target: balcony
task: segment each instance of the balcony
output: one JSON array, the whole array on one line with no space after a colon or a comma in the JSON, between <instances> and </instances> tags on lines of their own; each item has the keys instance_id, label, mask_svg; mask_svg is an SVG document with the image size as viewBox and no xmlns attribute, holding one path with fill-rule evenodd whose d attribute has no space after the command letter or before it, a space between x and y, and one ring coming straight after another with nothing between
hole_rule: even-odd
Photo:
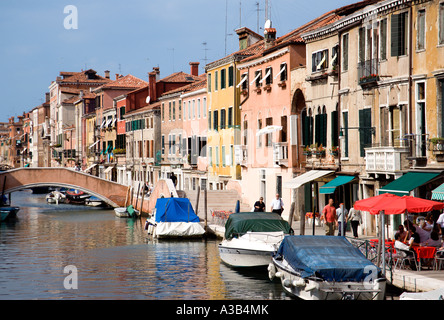
<instances>
[{"instance_id":1,"label":"balcony","mask_svg":"<svg viewBox=\"0 0 444 320\"><path fill-rule=\"evenodd\" d=\"M288 142L279 142L273 144L273 162L275 166L283 166L288 167Z\"/></svg>"},{"instance_id":2,"label":"balcony","mask_svg":"<svg viewBox=\"0 0 444 320\"><path fill-rule=\"evenodd\" d=\"M397 176L399 175L409 167L409 162L407 158L409 154L409 147L398 147L386 146L384 147L379 147L365 148L366 164L366 169L367 173L382 174L391 174Z\"/></svg>"},{"instance_id":3,"label":"balcony","mask_svg":"<svg viewBox=\"0 0 444 320\"><path fill-rule=\"evenodd\" d=\"M234 146L235 158L235 163L236 165L247 166L248 154L247 146L245 145L236 145Z\"/></svg>"},{"instance_id":4,"label":"balcony","mask_svg":"<svg viewBox=\"0 0 444 320\"><path fill-rule=\"evenodd\" d=\"M372 60L368 60L358 63L358 73L359 85L364 88L375 86L377 85L377 81L381 80L380 79L378 74L379 68L379 63L377 59L370 59Z\"/></svg>"}]
</instances>

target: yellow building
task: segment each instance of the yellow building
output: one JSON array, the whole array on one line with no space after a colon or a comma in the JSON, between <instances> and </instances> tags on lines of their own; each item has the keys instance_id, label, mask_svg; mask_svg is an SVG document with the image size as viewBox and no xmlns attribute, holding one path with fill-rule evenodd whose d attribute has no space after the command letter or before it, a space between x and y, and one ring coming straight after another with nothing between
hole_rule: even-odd
<instances>
[{"instance_id":1,"label":"yellow building","mask_svg":"<svg viewBox=\"0 0 444 320\"><path fill-rule=\"evenodd\" d=\"M239 180L241 171L240 166L235 164L235 145L240 145L240 110L239 106L241 102L240 91L240 82L241 78L240 73L236 66L242 60L256 53L262 48L263 44L262 37L247 28L241 28L236 31L239 36L239 48L240 50L221 59L210 63L206 65L207 80L208 136L208 142L207 146L208 156L208 180L210 189L224 189L229 180L235 179Z\"/></svg>"}]
</instances>

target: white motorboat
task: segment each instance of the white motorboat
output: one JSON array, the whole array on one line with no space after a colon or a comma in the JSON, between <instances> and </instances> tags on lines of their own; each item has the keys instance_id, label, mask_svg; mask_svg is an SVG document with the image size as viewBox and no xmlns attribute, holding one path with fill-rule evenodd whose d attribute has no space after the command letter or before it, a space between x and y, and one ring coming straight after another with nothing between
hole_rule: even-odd
<instances>
[{"instance_id":1,"label":"white motorboat","mask_svg":"<svg viewBox=\"0 0 444 320\"><path fill-rule=\"evenodd\" d=\"M283 220L280 215L273 213L244 212L231 214L225 225L225 234L224 239L219 245L219 252L221 260L225 263L233 267L254 267L267 266L271 261L272 254L277 250L280 243L286 235L291 234L291 229L287 221Z\"/></svg>"},{"instance_id":2,"label":"white motorboat","mask_svg":"<svg viewBox=\"0 0 444 320\"><path fill-rule=\"evenodd\" d=\"M58 191L53 191L48 194L47 193L46 199L47 203L54 204L65 203L66 199L66 195L65 194Z\"/></svg>"},{"instance_id":3,"label":"white motorboat","mask_svg":"<svg viewBox=\"0 0 444 320\"><path fill-rule=\"evenodd\" d=\"M122 207L114 208L115 213L117 217L124 218L135 218L139 217L139 212L138 210L134 209L132 205L131 205L127 207Z\"/></svg>"},{"instance_id":4,"label":"white motorboat","mask_svg":"<svg viewBox=\"0 0 444 320\"><path fill-rule=\"evenodd\" d=\"M202 237L205 232L204 228L200 223L200 219L195 213L188 198L157 198L156 205L153 216L147 220L147 226L148 234L152 234L156 238L189 238Z\"/></svg>"},{"instance_id":5,"label":"white motorboat","mask_svg":"<svg viewBox=\"0 0 444 320\"><path fill-rule=\"evenodd\" d=\"M280 278L283 289L288 293L305 300L381 300L385 299L386 278L382 275L380 269L373 264L356 248L344 237L320 236L289 236L284 239L276 253L273 257L268 269L270 279Z\"/></svg>"},{"instance_id":6,"label":"white motorboat","mask_svg":"<svg viewBox=\"0 0 444 320\"><path fill-rule=\"evenodd\" d=\"M107 206L106 205L104 201L94 196L91 196L85 200L85 205L95 207Z\"/></svg>"}]
</instances>

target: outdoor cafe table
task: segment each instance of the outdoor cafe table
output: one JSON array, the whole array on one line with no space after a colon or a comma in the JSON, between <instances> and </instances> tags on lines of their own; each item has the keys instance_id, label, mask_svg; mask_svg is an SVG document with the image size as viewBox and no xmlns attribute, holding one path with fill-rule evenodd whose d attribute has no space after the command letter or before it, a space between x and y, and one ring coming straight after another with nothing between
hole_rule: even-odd
<instances>
[{"instance_id":1,"label":"outdoor cafe table","mask_svg":"<svg viewBox=\"0 0 444 320\"><path fill-rule=\"evenodd\" d=\"M415 250L419 264L419 270L421 270L421 259L433 259L435 256L437 248L436 247L424 246L413 246L414 251Z\"/></svg>"}]
</instances>

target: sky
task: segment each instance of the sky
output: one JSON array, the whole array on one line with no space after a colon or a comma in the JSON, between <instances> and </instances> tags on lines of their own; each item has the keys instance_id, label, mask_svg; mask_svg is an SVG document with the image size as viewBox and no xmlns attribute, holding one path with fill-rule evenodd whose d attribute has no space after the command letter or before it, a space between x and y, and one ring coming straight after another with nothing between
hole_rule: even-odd
<instances>
[{"instance_id":1,"label":"sky","mask_svg":"<svg viewBox=\"0 0 444 320\"><path fill-rule=\"evenodd\" d=\"M160 76L164 77L179 71L190 72L189 62L200 62L199 73L203 73L205 64L217 60L238 50L238 40L235 30L242 26L262 34L266 15L264 0L51 0L0 0L0 96L0 122L7 122L11 115L15 117L29 111L43 103L49 86L62 71L78 72L92 68L104 77L104 70L110 70L111 79L115 79L115 74L131 74L148 82L148 74L154 66L160 68ZM328 11L353 3L358 0L268 0L268 16L279 37Z\"/></svg>"}]
</instances>

